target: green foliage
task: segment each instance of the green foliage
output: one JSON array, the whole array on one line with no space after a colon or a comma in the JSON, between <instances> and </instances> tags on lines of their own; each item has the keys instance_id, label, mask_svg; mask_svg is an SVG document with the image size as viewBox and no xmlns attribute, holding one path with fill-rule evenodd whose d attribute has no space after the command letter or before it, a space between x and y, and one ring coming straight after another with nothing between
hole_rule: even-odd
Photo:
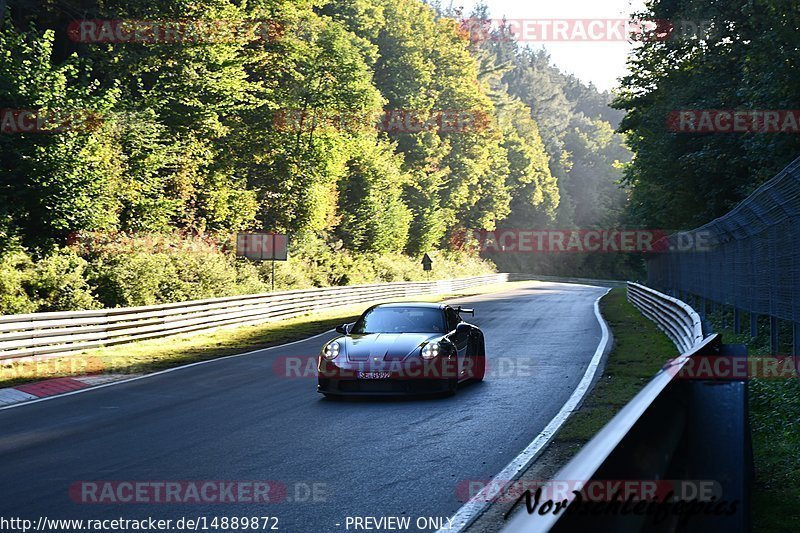
<instances>
[{"instance_id":1,"label":"green foliage","mask_svg":"<svg viewBox=\"0 0 800 533\"><path fill-rule=\"evenodd\" d=\"M279 30L259 38L204 39L194 42L75 43L66 32L75 15L60 3L32 0L24 10L7 9L0 30L0 100L14 109L88 111L96 118L85 126L51 134L27 133L0 135L0 260L9 277L3 281L0 310L8 312L147 304L265 290L271 280L263 266L233 260L228 249L199 251L131 249L121 253L110 245L88 252L62 250L73 232L100 232L131 237L160 234L179 243L181 235L227 234L256 228L292 234L292 263L278 265L275 282L284 288L419 278L418 258L424 251L440 255L442 271L453 275L487 271L487 263L447 255L449 237L458 230L548 224L558 216L560 203L579 210L598 199L617 201L609 185L617 171L606 168L620 146L617 137L608 137L607 121L615 119L597 92L556 71L547 58L508 45L480 47L468 41L456 21L420 0L294 0L137 2L88 0L81 4L82 19L221 22L236 26L245 21L271 21ZM455 113L472 118L472 127L450 131L441 125L417 132L384 130L371 123L383 110L408 112L426 118ZM599 184L597 193L583 198L578 194L587 183ZM565 176L567 166L583 170L570 182ZM301 123L284 123L287 116L301 116ZM23 245L32 259L15 251Z\"/></svg>"},{"instance_id":2,"label":"green foliage","mask_svg":"<svg viewBox=\"0 0 800 533\"><path fill-rule=\"evenodd\" d=\"M225 239L191 239L179 234L157 238L121 236L60 249L34 262L29 254L19 250L0 255L0 314L140 306L216 297L270 292L273 265L269 262L255 262L234 257ZM487 274L494 271L493 265L472 255L458 252L431 252L435 262L432 274L423 272L419 257L410 257L399 252L352 252L344 248L342 241L329 241L308 232L296 235L288 262L275 263L275 289L280 290L386 282L452 278Z\"/></svg>"},{"instance_id":3,"label":"green foliage","mask_svg":"<svg viewBox=\"0 0 800 533\"><path fill-rule=\"evenodd\" d=\"M12 314L42 311L57 311L81 309L93 309L101 307L92 287L87 280L89 263L69 249L59 250L35 263L29 255L19 250L4 254L0 259L0 314Z\"/></svg>"},{"instance_id":4,"label":"green foliage","mask_svg":"<svg viewBox=\"0 0 800 533\"><path fill-rule=\"evenodd\" d=\"M104 127L97 131L67 131L55 134L11 133L0 135L0 247L7 248L11 242L20 239L27 245L46 245L55 237L64 237L70 230L106 228L114 224L114 190L113 151L109 146ZM56 66L49 59L53 53L54 31L18 32L4 25L0 30L0 98L8 108L40 111L39 114L104 112L116 100L114 91L101 92L96 82L86 83L86 67L78 58L72 57Z\"/></svg>"},{"instance_id":5,"label":"green foliage","mask_svg":"<svg viewBox=\"0 0 800 533\"><path fill-rule=\"evenodd\" d=\"M353 253L344 248L341 240L330 243L319 237L308 233L299 235L292 243L293 252L289 261L276 263L276 289L288 289L403 281L417 281L483 275L494 271L494 265L473 255L462 252L431 252L434 262L434 269L430 274L423 271L421 265L421 257L415 257L396 252L388 253ZM268 262L260 266L261 277L265 280L269 279L271 266Z\"/></svg>"},{"instance_id":6,"label":"green foliage","mask_svg":"<svg viewBox=\"0 0 800 533\"><path fill-rule=\"evenodd\" d=\"M686 229L701 225L723 214L796 157L800 151L800 137L794 134L778 133L741 134L677 133L667 130L667 118L672 111L725 109L754 110L797 109L800 101L796 88L800 80L796 63L797 33L800 17L795 3L784 0L731 1L722 9L712 3L695 0L664 1L657 0L648 3L642 18L683 21L701 21L708 28L695 35L677 35L672 39L641 43L634 51L630 61L631 74L622 80L622 89L615 106L628 112L621 126L638 158L625 170L625 180L633 189L629 215L632 220L655 227Z\"/></svg>"},{"instance_id":7,"label":"green foliage","mask_svg":"<svg viewBox=\"0 0 800 533\"><path fill-rule=\"evenodd\" d=\"M135 306L231 295L235 293L237 277L237 272L230 260L219 254L199 253L162 253L156 254L135 252L122 257L109 257L101 258L96 265L92 277L93 281L101 288L106 306Z\"/></svg>"},{"instance_id":8,"label":"green foliage","mask_svg":"<svg viewBox=\"0 0 800 533\"><path fill-rule=\"evenodd\" d=\"M64 250L48 256L36 262L32 278L29 282L28 291L38 304L38 311L59 311L79 309L93 309L102 307L96 298L91 287L86 279L88 261L69 250Z\"/></svg>"},{"instance_id":9,"label":"green foliage","mask_svg":"<svg viewBox=\"0 0 800 533\"><path fill-rule=\"evenodd\" d=\"M13 251L0 256L0 312L4 314L16 314L33 312L37 310L37 305L25 289L32 277L33 263L28 255L20 251Z\"/></svg>"},{"instance_id":10,"label":"green foliage","mask_svg":"<svg viewBox=\"0 0 800 533\"><path fill-rule=\"evenodd\" d=\"M607 93L601 93L591 85L586 86L573 76L562 73L554 66L545 51L525 49L514 54L510 61L513 66L504 77L510 92L530 107L532 116L540 128L544 145L550 157L550 171L558 183L559 195L557 218L559 227L595 227L614 228L623 222L622 212L627 202L627 195L619 186L622 176L621 164L627 163L632 155L626 146L624 137L612 133L621 116L610 107L611 96Z\"/></svg>"},{"instance_id":11,"label":"green foliage","mask_svg":"<svg viewBox=\"0 0 800 533\"><path fill-rule=\"evenodd\" d=\"M339 206L341 215L337 228L337 233L342 239L348 249L361 252L402 252L407 242L411 215L408 208L403 202L401 196L403 183L409 178L403 174L400 165L401 157L393 153L391 144L368 140L362 142L360 153L353 154L346 164L347 171L338 188L340 192Z\"/></svg>"}]
</instances>

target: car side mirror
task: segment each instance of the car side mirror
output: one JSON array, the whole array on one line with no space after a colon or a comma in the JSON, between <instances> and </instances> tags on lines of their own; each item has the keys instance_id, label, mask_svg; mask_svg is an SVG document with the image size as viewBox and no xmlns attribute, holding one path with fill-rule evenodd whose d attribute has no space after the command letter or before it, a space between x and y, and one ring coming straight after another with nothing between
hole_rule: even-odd
<instances>
[{"instance_id":1,"label":"car side mirror","mask_svg":"<svg viewBox=\"0 0 800 533\"><path fill-rule=\"evenodd\" d=\"M470 332L472 328L471 327L471 326L464 322L460 322L456 327L456 330L455 330L457 334L466 334Z\"/></svg>"},{"instance_id":2,"label":"car side mirror","mask_svg":"<svg viewBox=\"0 0 800 533\"><path fill-rule=\"evenodd\" d=\"M338 325L335 329L336 332L344 335L348 335L351 324L346 324Z\"/></svg>"}]
</instances>

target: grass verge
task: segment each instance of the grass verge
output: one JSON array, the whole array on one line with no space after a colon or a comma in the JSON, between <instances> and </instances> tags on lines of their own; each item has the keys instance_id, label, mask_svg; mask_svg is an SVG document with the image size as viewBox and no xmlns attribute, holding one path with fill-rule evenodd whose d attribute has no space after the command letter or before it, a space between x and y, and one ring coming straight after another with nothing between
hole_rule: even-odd
<instances>
[{"instance_id":1,"label":"grass verge","mask_svg":"<svg viewBox=\"0 0 800 533\"><path fill-rule=\"evenodd\" d=\"M136 374L153 372L190 363L218 358L277 345L305 338L327 331L340 324L352 321L370 304L364 303L256 325L227 327L203 332L190 333L88 350L78 354L62 356L30 358L0 363L0 389L50 378L103 374ZM486 294L516 289L531 283L526 281L491 284L477 287L453 294L421 296L392 301L441 301L469 295Z\"/></svg>"},{"instance_id":2,"label":"grass verge","mask_svg":"<svg viewBox=\"0 0 800 533\"><path fill-rule=\"evenodd\" d=\"M755 480L752 495L752 518L754 531L795 532L800 526L800 510L796 504L800 499L800 403L800 381L796 380L778 382L774 380L752 380L749 384L749 416L752 434L755 469Z\"/></svg>"}]
</instances>

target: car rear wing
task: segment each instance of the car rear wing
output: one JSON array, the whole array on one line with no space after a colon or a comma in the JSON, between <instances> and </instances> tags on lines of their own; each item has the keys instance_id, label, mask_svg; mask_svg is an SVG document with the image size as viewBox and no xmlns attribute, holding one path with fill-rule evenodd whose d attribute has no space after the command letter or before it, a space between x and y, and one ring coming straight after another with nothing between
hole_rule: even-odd
<instances>
[{"instance_id":1,"label":"car rear wing","mask_svg":"<svg viewBox=\"0 0 800 533\"><path fill-rule=\"evenodd\" d=\"M473 316L474 316L474 309L470 308L465 308L461 306L460 306L453 307L459 315L462 314L469 314Z\"/></svg>"}]
</instances>

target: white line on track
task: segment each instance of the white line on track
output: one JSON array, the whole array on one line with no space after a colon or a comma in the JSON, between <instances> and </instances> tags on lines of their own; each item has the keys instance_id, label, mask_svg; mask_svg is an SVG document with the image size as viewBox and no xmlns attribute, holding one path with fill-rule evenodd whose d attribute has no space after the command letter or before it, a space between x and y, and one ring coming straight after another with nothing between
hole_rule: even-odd
<instances>
[{"instance_id":1,"label":"white line on track","mask_svg":"<svg viewBox=\"0 0 800 533\"><path fill-rule=\"evenodd\" d=\"M596 299L594 303L594 312L602 331L602 337L581 381L561 409L536 438L520 453L478 493L462 506L452 518L452 528L441 528L436 533L461 533L477 519L489 506L494 495L490 493L498 487L516 479L540 454L551 441L556 433L581 402L588 391L598 369L610 337L608 327L599 310L599 300L611 290L609 288L604 294Z\"/></svg>"}]
</instances>

